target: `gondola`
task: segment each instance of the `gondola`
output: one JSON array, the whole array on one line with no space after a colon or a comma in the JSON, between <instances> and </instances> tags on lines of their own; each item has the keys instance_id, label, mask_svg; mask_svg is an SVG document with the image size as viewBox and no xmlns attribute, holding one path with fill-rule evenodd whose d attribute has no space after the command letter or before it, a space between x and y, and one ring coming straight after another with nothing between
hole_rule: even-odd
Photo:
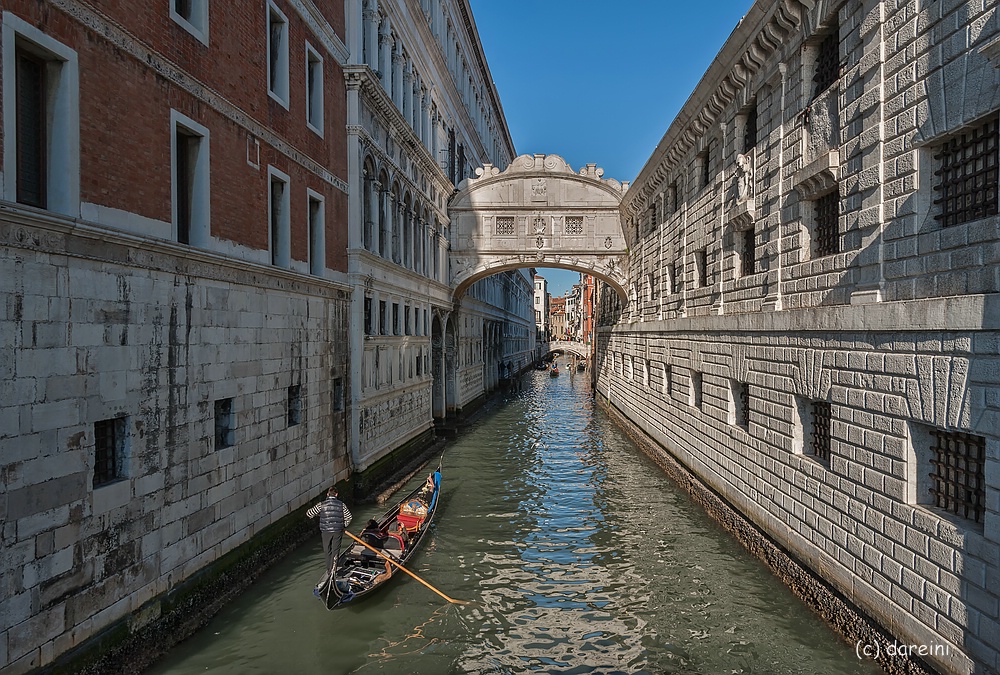
<instances>
[{"instance_id":1,"label":"gondola","mask_svg":"<svg viewBox=\"0 0 1000 675\"><path fill-rule=\"evenodd\" d=\"M441 480L440 464L423 485L414 490L379 518L375 533L366 529L360 538L371 544L376 544L375 548L404 566L411 560L426 537L440 500ZM349 546L337 559L333 584L326 575L314 588L314 594L322 600L330 610L358 602L386 584L390 579L402 572L381 556L344 535Z\"/></svg>"},{"instance_id":2,"label":"gondola","mask_svg":"<svg viewBox=\"0 0 1000 675\"><path fill-rule=\"evenodd\" d=\"M553 365L552 369L549 372L550 376L552 377L556 377L559 375L559 371L557 365Z\"/></svg>"}]
</instances>

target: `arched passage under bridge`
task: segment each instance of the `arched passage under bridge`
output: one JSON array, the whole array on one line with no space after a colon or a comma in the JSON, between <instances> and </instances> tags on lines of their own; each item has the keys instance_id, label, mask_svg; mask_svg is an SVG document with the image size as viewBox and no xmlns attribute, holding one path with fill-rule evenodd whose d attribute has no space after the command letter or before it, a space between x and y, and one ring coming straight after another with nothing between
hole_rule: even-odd
<instances>
[{"instance_id":1,"label":"arched passage under bridge","mask_svg":"<svg viewBox=\"0 0 1000 675\"><path fill-rule=\"evenodd\" d=\"M502 172L489 164L477 170L477 177L463 180L448 206L451 223L450 283L457 299L477 280L505 270L529 267L555 267L582 272L602 279L626 299L628 255L619 209L622 198L628 186L615 180L602 178L603 171L590 163L577 173L558 155L521 155Z\"/></svg>"}]
</instances>

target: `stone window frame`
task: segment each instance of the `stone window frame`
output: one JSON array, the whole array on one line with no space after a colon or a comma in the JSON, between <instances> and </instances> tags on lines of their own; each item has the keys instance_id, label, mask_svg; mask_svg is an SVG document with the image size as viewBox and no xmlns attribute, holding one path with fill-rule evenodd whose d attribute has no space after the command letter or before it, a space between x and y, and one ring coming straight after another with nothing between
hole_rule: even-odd
<instances>
[{"instance_id":1,"label":"stone window frame","mask_svg":"<svg viewBox=\"0 0 1000 675\"><path fill-rule=\"evenodd\" d=\"M365 338L375 334L374 328L373 299L371 296L365 295L363 302L363 325Z\"/></svg>"},{"instance_id":2,"label":"stone window frame","mask_svg":"<svg viewBox=\"0 0 1000 675\"><path fill-rule=\"evenodd\" d=\"M753 222L750 225L739 232L740 242L740 254L739 258L740 266L740 276L743 277L751 276L758 273L756 253L756 227Z\"/></svg>"},{"instance_id":3,"label":"stone window frame","mask_svg":"<svg viewBox=\"0 0 1000 675\"><path fill-rule=\"evenodd\" d=\"M793 454L801 455L808 458L826 469L830 469L831 465L833 440L833 425L835 408L829 399L815 399L799 395L793 395ZM817 428L817 418L815 414L815 404L824 404L829 406L829 425L826 431L829 442L829 455L825 459L816 453L815 440L817 433L822 434L823 430Z\"/></svg>"},{"instance_id":4,"label":"stone window frame","mask_svg":"<svg viewBox=\"0 0 1000 675\"><path fill-rule=\"evenodd\" d=\"M173 239L177 242L197 247L205 248L209 246L211 234L211 159L210 129L175 110L170 109L171 194L171 215ZM181 210L187 210L187 223L182 226ZM188 175L182 177L180 172L186 168ZM181 179L186 183L186 190L182 190Z\"/></svg>"},{"instance_id":5,"label":"stone window frame","mask_svg":"<svg viewBox=\"0 0 1000 675\"><path fill-rule=\"evenodd\" d=\"M332 379L331 390L331 405L333 413L345 411L345 395L344 378L340 377L336 377Z\"/></svg>"},{"instance_id":6,"label":"stone window frame","mask_svg":"<svg viewBox=\"0 0 1000 675\"><path fill-rule=\"evenodd\" d=\"M749 384L735 379L730 379L728 391L728 410L727 420L730 425L739 427L749 432L750 413L752 406Z\"/></svg>"},{"instance_id":7,"label":"stone window frame","mask_svg":"<svg viewBox=\"0 0 1000 675\"><path fill-rule=\"evenodd\" d=\"M662 365L663 373L662 392L668 401L671 397L672 389L672 365L665 362Z\"/></svg>"},{"instance_id":8,"label":"stone window frame","mask_svg":"<svg viewBox=\"0 0 1000 675\"><path fill-rule=\"evenodd\" d=\"M695 277L698 283L698 288L708 288L712 286L709 275L708 250L708 246L698 249L693 252L692 257L695 269Z\"/></svg>"},{"instance_id":9,"label":"stone window frame","mask_svg":"<svg viewBox=\"0 0 1000 675\"><path fill-rule=\"evenodd\" d=\"M325 137L325 97L324 60L322 54L306 40L305 45L305 104L306 126L321 138Z\"/></svg>"},{"instance_id":10,"label":"stone window frame","mask_svg":"<svg viewBox=\"0 0 1000 675\"><path fill-rule=\"evenodd\" d=\"M380 298L379 303L377 334L381 336L388 336L390 327L389 312L390 310L388 300Z\"/></svg>"},{"instance_id":11,"label":"stone window frame","mask_svg":"<svg viewBox=\"0 0 1000 675\"><path fill-rule=\"evenodd\" d=\"M128 478L129 474L130 437L128 433L128 416L118 416L113 418L96 421L93 426L94 432L94 467L92 481L92 487L96 489L115 483Z\"/></svg>"},{"instance_id":12,"label":"stone window frame","mask_svg":"<svg viewBox=\"0 0 1000 675\"><path fill-rule=\"evenodd\" d=\"M950 521L979 530L983 527L986 510L985 458L991 455L991 439L960 429L947 429L919 421L909 420L907 426L906 484L904 498L906 503L926 509L938 516L946 518ZM934 444L936 435L960 435L981 440L983 464L980 468L980 492L976 495L982 508L978 520L939 504L939 499L933 491L937 483L933 474L937 473L935 462Z\"/></svg>"},{"instance_id":13,"label":"stone window frame","mask_svg":"<svg viewBox=\"0 0 1000 675\"><path fill-rule=\"evenodd\" d=\"M6 11L2 15L2 74L3 126L5 149L3 157L4 186L3 191L4 199L17 203L17 138L16 73L18 52L23 50L46 63L47 110L45 167L46 199L44 208L51 212L73 217L80 217L80 119L79 64L77 52L11 13Z\"/></svg>"},{"instance_id":14,"label":"stone window frame","mask_svg":"<svg viewBox=\"0 0 1000 675\"><path fill-rule=\"evenodd\" d=\"M307 187L306 211L309 236L308 243L308 254L310 274L321 277L325 275L326 265L325 226L325 196Z\"/></svg>"},{"instance_id":15,"label":"stone window frame","mask_svg":"<svg viewBox=\"0 0 1000 675\"><path fill-rule=\"evenodd\" d=\"M209 47L209 0L170 0L170 8L169 12L170 18L204 45Z\"/></svg>"},{"instance_id":16,"label":"stone window frame","mask_svg":"<svg viewBox=\"0 0 1000 675\"><path fill-rule=\"evenodd\" d=\"M266 7L267 16L265 28L266 32L266 41L267 85L268 95L288 111L289 107L289 49L290 27L287 16L281 10L273 0L268 0ZM277 28L278 35L274 35Z\"/></svg>"},{"instance_id":17,"label":"stone window frame","mask_svg":"<svg viewBox=\"0 0 1000 675\"><path fill-rule=\"evenodd\" d=\"M928 180L921 182L930 186L932 196L929 210L933 212L933 219L939 228L955 227L997 216L1000 211L1000 162L1000 110L994 112L935 140L926 150L921 173L927 176ZM949 217L955 215L947 212L947 200L940 197L942 191L940 174L943 172L942 161L944 147L967 135L992 125L992 131L987 142L992 142L992 166L988 169L984 186L980 191L986 192L987 199L992 191L992 203L987 202L985 213L970 216L966 219L949 222ZM989 185L990 172L994 183Z\"/></svg>"},{"instance_id":18,"label":"stone window frame","mask_svg":"<svg viewBox=\"0 0 1000 675\"><path fill-rule=\"evenodd\" d=\"M690 376L689 405L704 412L704 373L699 371L691 370Z\"/></svg>"},{"instance_id":19,"label":"stone window frame","mask_svg":"<svg viewBox=\"0 0 1000 675\"><path fill-rule=\"evenodd\" d=\"M801 52L801 81L803 106L807 107L831 88L839 83L842 75L839 52L842 41L839 18L835 10L830 17L822 24L817 29L803 44ZM836 33L837 37L836 75L821 89L817 89L816 76L822 50L830 46L829 38Z\"/></svg>"},{"instance_id":20,"label":"stone window frame","mask_svg":"<svg viewBox=\"0 0 1000 675\"><path fill-rule=\"evenodd\" d=\"M268 165L268 236L270 259L270 264L287 269L291 267L291 231L290 200L291 185L290 176L273 166ZM275 201L275 184L283 185L277 205Z\"/></svg>"}]
</instances>

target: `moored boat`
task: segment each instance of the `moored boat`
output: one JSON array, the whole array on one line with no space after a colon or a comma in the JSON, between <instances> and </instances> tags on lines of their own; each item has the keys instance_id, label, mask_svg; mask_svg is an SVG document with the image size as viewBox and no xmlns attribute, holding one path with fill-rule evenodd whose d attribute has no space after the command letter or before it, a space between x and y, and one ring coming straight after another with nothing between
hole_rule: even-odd
<instances>
[{"instance_id":1,"label":"moored boat","mask_svg":"<svg viewBox=\"0 0 1000 675\"><path fill-rule=\"evenodd\" d=\"M440 500L441 480L440 464L424 484L411 492L363 530L360 537L371 549L347 537L350 546L338 556L333 584L327 576L318 583L313 593L326 603L327 609L334 609L355 602L372 593L400 573L399 569L385 558L387 556L404 567L413 557L426 537Z\"/></svg>"}]
</instances>

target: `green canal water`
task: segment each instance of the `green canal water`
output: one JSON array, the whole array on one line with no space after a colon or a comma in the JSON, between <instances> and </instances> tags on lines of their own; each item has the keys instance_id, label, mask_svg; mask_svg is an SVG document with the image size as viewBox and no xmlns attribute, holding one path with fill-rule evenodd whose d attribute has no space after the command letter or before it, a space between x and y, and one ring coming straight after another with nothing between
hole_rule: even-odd
<instances>
[{"instance_id":1,"label":"green canal water","mask_svg":"<svg viewBox=\"0 0 1000 675\"><path fill-rule=\"evenodd\" d=\"M873 663L856 659L854 647L844 642L684 494L595 406L586 377L565 371L558 379L535 371L524 376L523 389L489 411L444 452L443 494L431 535L414 561L415 571L451 597L474 602L468 606L450 605L417 582L399 574L385 589L355 606L329 613L311 593L324 565L319 537L271 569L248 592L222 610L210 624L155 665L150 673L444 674L453 673L762 673L880 673ZM366 506L355 510L355 530L382 507Z\"/></svg>"}]
</instances>

